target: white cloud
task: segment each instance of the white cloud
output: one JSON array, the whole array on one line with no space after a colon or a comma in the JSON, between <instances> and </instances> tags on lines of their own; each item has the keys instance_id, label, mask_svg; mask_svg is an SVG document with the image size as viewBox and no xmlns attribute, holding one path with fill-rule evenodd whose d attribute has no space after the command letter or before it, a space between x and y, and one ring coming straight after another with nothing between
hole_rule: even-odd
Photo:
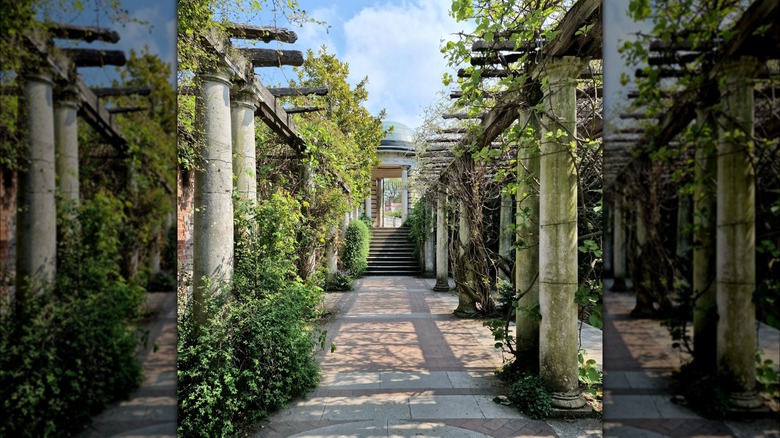
<instances>
[{"instance_id":1,"label":"white cloud","mask_svg":"<svg viewBox=\"0 0 780 438\"><path fill-rule=\"evenodd\" d=\"M436 92L444 87L441 81L442 74L447 70L446 62L439 50L441 39L449 39L451 35L464 27L448 16L449 0L429 1L402 1L399 5L384 4L364 8L343 24L345 51L341 59L350 65L350 80L355 83L368 75L369 100L366 107L373 113L378 113L381 108L387 109L388 119L398 121L414 128L421 123L421 112L436 96Z\"/></svg>"},{"instance_id":2,"label":"white cloud","mask_svg":"<svg viewBox=\"0 0 780 438\"><path fill-rule=\"evenodd\" d=\"M175 12L162 11L160 5L158 4L151 7L144 7L132 12L132 17L148 24L129 23L118 29L121 39L116 45L118 49L124 50L129 54L130 49L140 52L144 45L148 46L150 51L159 55L162 60L170 64L173 72L176 68L176 19Z\"/></svg>"}]
</instances>

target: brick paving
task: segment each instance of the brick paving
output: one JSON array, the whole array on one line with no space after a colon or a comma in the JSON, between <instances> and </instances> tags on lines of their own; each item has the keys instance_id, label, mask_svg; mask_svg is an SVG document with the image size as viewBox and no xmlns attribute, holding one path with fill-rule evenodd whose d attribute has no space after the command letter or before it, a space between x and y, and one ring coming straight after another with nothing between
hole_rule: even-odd
<instances>
[{"instance_id":1,"label":"brick paving","mask_svg":"<svg viewBox=\"0 0 780 438\"><path fill-rule=\"evenodd\" d=\"M261 437L389 436L514 437L601 436L601 423L595 419L537 421L527 418L514 409L492 402L494 397L503 393L502 383L493 373L502 364L501 352L493 347L493 338L481 321L456 319L451 313L458 303L454 293L433 293L431 281L412 277L367 277L358 281L354 292L326 294L326 308L334 313L324 327L328 332L328 340L336 344L336 351L319 356L322 373L321 384L304 399L295 401L262 424L254 436ZM594 345L589 356L601 361L600 345ZM600 335L596 342L591 335L591 344L600 344Z\"/></svg>"},{"instance_id":2,"label":"brick paving","mask_svg":"<svg viewBox=\"0 0 780 438\"><path fill-rule=\"evenodd\" d=\"M629 314L635 303L634 293L614 292L605 287L604 354L605 367L603 416L604 437L634 437L645 438L668 437L780 437L780 427L776 419L769 418L746 421L715 421L704 418L685 406L673 402L675 392L672 372L680 367L682 358L677 350L671 348L672 340L667 330L656 320L631 318ZM760 330L759 346L765 350L765 357L772 358L776 363L780 362L780 338L777 330L764 326ZM605 286L611 285L611 281L605 281Z\"/></svg>"},{"instance_id":3,"label":"brick paving","mask_svg":"<svg viewBox=\"0 0 780 438\"><path fill-rule=\"evenodd\" d=\"M149 333L147 349L140 356L144 377L140 387L126 400L117 403L93 419L92 424L77 437L82 438L113 437L153 437L162 438L175 437L177 416L176 395L177 313L176 292L160 292L147 294L146 305L151 317L144 327ZM158 350L152 349L155 344Z\"/></svg>"}]
</instances>

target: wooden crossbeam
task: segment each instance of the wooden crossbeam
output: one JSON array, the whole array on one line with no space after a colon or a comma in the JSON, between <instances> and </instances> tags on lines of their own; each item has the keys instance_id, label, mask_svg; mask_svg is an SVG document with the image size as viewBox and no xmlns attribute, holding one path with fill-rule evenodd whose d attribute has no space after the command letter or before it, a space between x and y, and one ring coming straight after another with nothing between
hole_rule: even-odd
<instances>
[{"instance_id":1,"label":"wooden crossbeam","mask_svg":"<svg viewBox=\"0 0 780 438\"><path fill-rule=\"evenodd\" d=\"M456 143L460 141L461 137L435 137L428 140L426 141L429 143Z\"/></svg>"},{"instance_id":2,"label":"wooden crossbeam","mask_svg":"<svg viewBox=\"0 0 780 438\"><path fill-rule=\"evenodd\" d=\"M498 54L490 56L471 57L470 62L471 66L481 66L498 64L501 65L505 65L511 63L516 62L525 55L522 53L509 53L505 54Z\"/></svg>"},{"instance_id":3,"label":"wooden crossbeam","mask_svg":"<svg viewBox=\"0 0 780 438\"><path fill-rule=\"evenodd\" d=\"M288 43L292 43L296 42L298 37L295 32L287 29L270 26L259 26L247 24L232 23L228 23L225 28L226 31L230 37L240 39L250 39L261 40L267 43L274 41L278 41Z\"/></svg>"},{"instance_id":4,"label":"wooden crossbeam","mask_svg":"<svg viewBox=\"0 0 780 438\"><path fill-rule=\"evenodd\" d=\"M79 113L88 124L94 129L108 142L120 147L124 147L127 143L125 139L121 136L113 118L107 109L100 104L98 96L90 90L84 82L78 77L75 84L79 90L83 98L82 104L79 109Z\"/></svg>"},{"instance_id":5,"label":"wooden crossbeam","mask_svg":"<svg viewBox=\"0 0 780 438\"><path fill-rule=\"evenodd\" d=\"M473 116L468 115L468 113L459 112L457 113L447 113L442 115L443 120L444 119L458 119L462 120L471 119L480 119L482 118L484 114L481 114Z\"/></svg>"},{"instance_id":6,"label":"wooden crossbeam","mask_svg":"<svg viewBox=\"0 0 780 438\"><path fill-rule=\"evenodd\" d=\"M271 94L276 97L298 96L315 95L323 96L327 95L329 91L328 87L305 87L303 88L270 88L268 89Z\"/></svg>"},{"instance_id":7,"label":"wooden crossbeam","mask_svg":"<svg viewBox=\"0 0 780 438\"><path fill-rule=\"evenodd\" d=\"M541 48L542 54L552 57L573 56L602 58L603 16L601 12L601 0L579 0L569 10L562 19L555 31L555 37ZM584 33L580 32L585 25L591 25L590 31Z\"/></svg>"},{"instance_id":8,"label":"wooden crossbeam","mask_svg":"<svg viewBox=\"0 0 780 438\"><path fill-rule=\"evenodd\" d=\"M116 31L106 28L94 26L82 26L60 23L52 23L48 25L48 30L52 37L61 39L82 40L90 43L94 41L101 41L111 43L117 43L120 39L120 35Z\"/></svg>"},{"instance_id":9,"label":"wooden crossbeam","mask_svg":"<svg viewBox=\"0 0 780 438\"><path fill-rule=\"evenodd\" d=\"M120 66L124 66L127 62L124 51L118 50L106 50L96 49L74 48L59 48L66 56L72 60L76 67L102 67L107 65Z\"/></svg>"},{"instance_id":10,"label":"wooden crossbeam","mask_svg":"<svg viewBox=\"0 0 780 438\"><path fill-rule=\"evenodd\" d=\"M515 47L516 43L508 40L487 42L483 40L478 40L472 44L471 50L479 52L492 51L516 51L520 52L537 50L539 46L536 42L524 43L520 43L518 47Z\"/></svg>"},{"instance_id":11,"label":"wooden crossbeam","mask_svg":"<svg viewBox=\"0 0 780 438\"><path fill-rule=\"evenodd\" d=\"M446 134L461 134L466 133L468 132L468 128L442 128L444 129L440 129L436 132Z\"/></svg>"},{"instance_id":12,"label":"wooden crossbeam","mask_svg":"<svg viewBox=\"0 0 780 438\"><path fill-rule=\"evenodd\" d=\"M325 109L324 107L308 106L304 107L297 107L285 108L285 111L289 114L305 113L310 112L314 112L321 111Z\"/></svg>"},{"instance_id":13,"label":"wooden crossbeam","mask_svg":"<svg viewBox=\"0 0 780 438\"><path fill-rule=\"evenodd\" d=\"M110 114L120 114L136 112L144 111L148 109L147 107L136 106L134 107L119 107L109 108L107 109Z\"/></svg>"},{"instance_id":14,"label":"wooden crossbeam","mask_svg":"<svg viewBox=\"0 0 780 438\"><path fill-rule=\"evenodd\" d=\"M111 87L109 88L91 88L91 90L96 96L101 97L117 96L136 95L140 95L145 96L151 94L151 89L147 87L119 88Z\"/></svg>"},{"instance_id":15,"label":"wooden crossbeam","mask_svg":"<svg viewBox=\"0 0 780 438\"><path fill-rule=\"evenodd\" d=\"M295 66L302 66L304 61L303 52L296 50L281 50L258 48L239 48L239 52L244 56L252 63L253 67L279 67L284 65Z\"/></svg>"}]
</instances>

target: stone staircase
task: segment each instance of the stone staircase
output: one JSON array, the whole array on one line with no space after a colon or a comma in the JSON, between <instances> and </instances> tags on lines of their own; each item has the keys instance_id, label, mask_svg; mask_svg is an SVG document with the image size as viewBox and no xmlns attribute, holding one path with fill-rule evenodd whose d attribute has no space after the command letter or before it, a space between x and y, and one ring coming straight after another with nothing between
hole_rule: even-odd
<instances>
[{"instance_id":1,"label":"stone staircase","mask_svg":"<svg viewBox=\"0 0 780 438\"><path fill-rule=\"evenodd\" d=\"M410 229L406 227L392 228L382 228L372 227L371 231L372 235L368 260L368 267L364 275L381 275L394 276L407 275L414 276L419 275L419 262L413 255L414 245L408 239Z\"/></svg>"}]
</instances>

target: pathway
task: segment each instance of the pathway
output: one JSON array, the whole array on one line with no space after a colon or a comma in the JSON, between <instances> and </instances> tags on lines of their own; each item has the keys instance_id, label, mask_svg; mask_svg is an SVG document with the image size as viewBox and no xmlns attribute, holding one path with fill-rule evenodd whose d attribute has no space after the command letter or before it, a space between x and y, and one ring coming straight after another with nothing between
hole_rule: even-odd
<instances>
[{"instance_id":1,"label":"pathway","mask_svg":"<svg viewBox=\"0 0 780 438\"><path fill-rule=\"evenodd\" d=\"M367 277L358 281L354 292L327 294L326 305L335 314L325 328L338 349L321 357L322 377L320 385L304 400L297 400L262 425L256 437L330 437L339 436L368 437L381 436L509 437L536 436L601 437L601 422L596 419L535 421L527 418L514 409L491 402L492 398L502 393L503 383L492 374L502 363L500 351L494 348L492 337L481 321L456 319L451 312L458 304L455 294L432 292L433 281L410 277ZM582 344L593 348L589 356L600 360L601 331L587 327Z\"/></svg>"},{"instance_id":2,"label":"pathway","mask_svg":"<svg viewBox=\"0 0 780 438\"><path fill-rule=\"evenodd\" d=\"M605 375L604 382L604 437L635 437L639 438L676 437L780 437L777 420L765 419L748 422L734 421L713 421L702 417L687 407L671 402L674 397L672 371L680 366L680 354L670 346L672 342L667 330L656 320L630 318L629 313L635 305L635 294L612 292L606 287L611 285L611 280L606 280L604 302L605 311L604 344ZM772 358L776 364L780 362L780 335L777 330L764 325L759 331L759 346L765 350L765 357Z\"/></svg>"},{"instance_id":3,"label":"pathway","mask_svg":"<svg viewBox=\"0 0 780 438\"><path fill-rule=\"evenodd\" d=\"M176 426L177 414L176 395L177 313L177 296L175 292L147 293L146 307L151 317L143 326L149 333L147 351L141 354L140 359L144 375L141 385L128 399L117 403L93 419L92 424L77 437L81 438L114 437L154 437L159 438L176 437ZM151 347L156 344L158 348L155 352Z\"/></svg>"}]
</instances>

